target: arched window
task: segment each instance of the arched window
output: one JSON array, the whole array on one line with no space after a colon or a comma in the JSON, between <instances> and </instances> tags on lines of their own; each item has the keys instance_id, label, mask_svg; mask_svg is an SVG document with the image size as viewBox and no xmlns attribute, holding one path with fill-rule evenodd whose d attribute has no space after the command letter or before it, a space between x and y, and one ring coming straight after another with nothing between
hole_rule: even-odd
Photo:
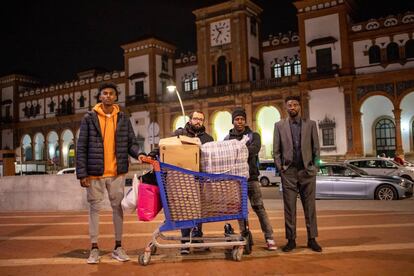
<instances>
[{"instance_id":1,"label":"arched window","mask_svg":"<svg viewBox=\"0 0 414 276\"><path fill-rule=\"evenodd\" d=\"M197 90L198 88L198 78L196 77L195 76L192 80L192 90Z\"/></svg>"},{"instance_id":2,"label":"arched window","mask_svg":"<svg viewBox=\"0 0 414 276\"><path fill-rule=\"evenodd\" d=\"M370 47L368 52L369 54L369 62L370 64L375 63L379 63L381 62L380 47L378 45L374 45Z\"/></svg>"},{"instance_id":3,"label":"arched window","mask_svg":"<svg viewBox=\"0 0 414 276\"><path fill-rule=\"evenodd\" d=\"M274 78L278 78L282 77L282 73L281 66L280 64L276 64L272 67L273 73Z\"/></svg>"},{"instance_id":4,"label":"arched window","mask_svg":"<svg viewBox=\"0 0 414 276\"><path fill-rule=\"evenodd\" d=\"M183 89L185 92L190 91L191 91L191 80L189 79L185 79L183 83Z\"/></svg>"},{"instance_id":5,"label":"arched window","mask_svg":"<svg viewBox=\"0 0 414 276\"><path fill-rule=\"evenodd\" d=\"M285 62L283 65L283 70L284 76L291 76L292 72L291 71L291 63L289 62Z\"/></svg>"},{"instance_id":6,"label":"arched window","mask_svg":"<svg viewBox=\"0 0 414 276\"><path fill-rule=\"evenodd\" d=\"M223 85L227 84L227 66L226 57L222 56L221 55L218 59L217 64L217 84L219 85Z\"/></svg>"},{"instance_id":7,"label":"arched window","mask_svg":"<svg viewBox=\"0 0 414 276\"><path fill-rule=\"evenodd\" d=\"M387 45L387 61L389 62L398 61L399 59L399 47L397 43L393 42L392 42Z\"/></svg>"},{"instance_id":8,"label":"arched window","mask_svg":"<svg viewBox=\"0 0 414 276\"><path fill-rule=\"evenodd\" d=\"M411 39L407 41L405 45L405 54L406 58L414 58L414 39Z\"/></svg>"},{"instance_id":9,"label":"arched window","mask_svg":"<svg viewBox=\"0 0 414 276\"><path fill-rule=\"evenodd\" d=\"M385 118L378 121L375 126L375 131L376 147L377 155L384 153L388 156L394 156L396 148L396 131L394 122L387 118Z\"/></svg>"},{"instance_id":10,"label":"arched window","mask_svg":"<svg viewBox=\"0 0 414 276\"><path fill-rule=\"evenodd\" d=\"M295 60L293 66L295 76L296 75L300 75L301 73L301 64L300 60Z\"/></svg>"}]
</instances>

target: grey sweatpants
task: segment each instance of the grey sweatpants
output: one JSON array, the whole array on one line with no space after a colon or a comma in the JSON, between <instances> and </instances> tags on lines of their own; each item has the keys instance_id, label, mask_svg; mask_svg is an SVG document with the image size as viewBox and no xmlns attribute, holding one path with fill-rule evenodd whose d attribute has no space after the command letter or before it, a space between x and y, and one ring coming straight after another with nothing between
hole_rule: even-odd
<instances>
[{"instance_id":1,"label":"grey sweatpants","mask_svg":"<svg viewBox=\"0 0 414 276\"><path fill-rule=\"evenodd\" d=\"M91 243L98 243L99 227L99 212L104 199L105 189L107 190L108 195L113 213L112 213L115 236L115 241L122 241L123 223L123 211L121 206L121 202L124 196L124 186L125 176L117 176L91 180L90 185L87 189L87 200L90 204L89 213L89 232Z\"/></svg>"}]
</instances>

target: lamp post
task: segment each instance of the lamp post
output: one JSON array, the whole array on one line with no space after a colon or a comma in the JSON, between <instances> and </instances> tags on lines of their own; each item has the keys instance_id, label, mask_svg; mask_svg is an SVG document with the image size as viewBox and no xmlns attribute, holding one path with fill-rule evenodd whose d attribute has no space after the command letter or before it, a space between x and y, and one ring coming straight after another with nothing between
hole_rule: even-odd
<instances>
[{"instance_id":1,"label":"lamp post","mask_svg":"<svg viewBox=\"0 0 414 276\"><path fill-rule=\"evenodd\" d=\"M177 96L178 97L182 112L183 122L184 120L184 127L186 123L186 121L184 109L180 95L175 84L171 82L167 87L167 90L171 93L175 91Z\"/></svg>"}]
</instances>

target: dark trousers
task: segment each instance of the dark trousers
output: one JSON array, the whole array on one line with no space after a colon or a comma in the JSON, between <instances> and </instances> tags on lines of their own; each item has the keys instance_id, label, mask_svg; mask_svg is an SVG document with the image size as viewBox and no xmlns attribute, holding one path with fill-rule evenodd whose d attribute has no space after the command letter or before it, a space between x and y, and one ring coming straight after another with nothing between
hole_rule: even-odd
<instances>
[{"instance_id":1,"label":"dark trousers","mask_svg":"<svg viewBox=\"0 0 414 276\"><path fill-rule=\"evenodd\" d=\"M296 239L296 208L297 196L299 193L305 216L308 240L309 239L318 237L315 201L316 177L313 173L309 173L306 169L299 170L294 167L289 167L286 171L282 172L281 176L283 191L285 225L286 239Z\"/></svg>"},{"instance_id":2,"label":"dark trousers","mask_svg":"<svg viewBox=\"0 0 414 276\"><path fill-rule=\"evenodd\" d=\"M202 227L202 223L198 224L196 228L193 228L192 237L201 237L203 236ZM185 229L181 229L182 237L185 238L190 237L190 235L192 228L187 228ZM183 243L191 241L188 239L183 239L182 242ZM199 241L193 241L196 242L201 242Z\"/></svg>"}]
</instances>

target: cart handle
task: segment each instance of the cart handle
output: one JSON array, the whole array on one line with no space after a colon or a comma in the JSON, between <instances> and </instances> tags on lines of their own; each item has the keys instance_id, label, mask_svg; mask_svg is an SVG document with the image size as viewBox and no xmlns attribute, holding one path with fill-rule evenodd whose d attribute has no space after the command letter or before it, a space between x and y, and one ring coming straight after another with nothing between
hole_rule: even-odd
<instances>
[{"instance_id":1,"label":"cart handle","mask_svg":"<svg viewBox=\"0 0 414 276\"><path fill-rule=\"evenodd\" d=\"M144 163L147 163L152 165L155 172L160 172L160 165L158 161L153 159L150 157L146 156L142 156L141 158L140 156L140 160Z\"/></svg>"}]
</instances>

